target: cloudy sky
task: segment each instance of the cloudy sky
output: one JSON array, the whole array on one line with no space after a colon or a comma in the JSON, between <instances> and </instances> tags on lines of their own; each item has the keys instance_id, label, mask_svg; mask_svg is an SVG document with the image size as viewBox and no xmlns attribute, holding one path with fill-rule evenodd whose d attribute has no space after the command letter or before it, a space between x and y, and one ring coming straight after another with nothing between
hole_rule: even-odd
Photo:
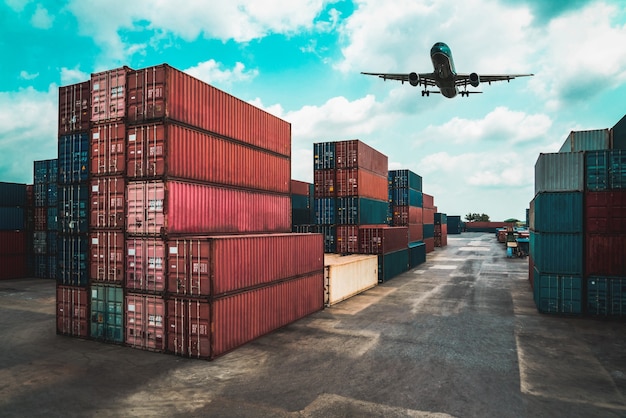
<instances>
[{"instance_id":1,"label":"cloudy sky","mask_svg":"<svg viewBox=\"0 0 626 418\"><path fill-rule=\"evenodd\" d=\"M522 219L534 192L534 165L540 153L556 152L571 130L610 129L626 112L626 11L623 1L465 0L303 0L161 1L5 0L0 7L0 25L3 35L0 41L0 181L32 182L32 161L56 157L56 124L58 87L90 79L91 73L126 65L138 69L166 62L292 123L292 178L313 182L313 143L358 138L388 156L390 169L407 168L423 176L424 192L434 195L439 211L455 216L475 212L490 214L492 221L513 217ZM419 88L363 75L359 72L431 72L430 47L439 40L451 46L457 71L482 73L531 72L537 76L478 87L485 93L449 99L436 95L422 97Z\"/></svg>"}]
</instances>

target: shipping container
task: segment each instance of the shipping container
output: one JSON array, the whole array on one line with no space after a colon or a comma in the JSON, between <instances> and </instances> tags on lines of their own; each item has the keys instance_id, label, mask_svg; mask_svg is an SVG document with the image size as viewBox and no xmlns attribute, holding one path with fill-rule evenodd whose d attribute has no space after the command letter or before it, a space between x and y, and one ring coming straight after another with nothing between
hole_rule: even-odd
<instances>
[{"instance_id":1,"label":"shipping container","mask_svg":"<svg viewBox=\"0 0 626 418\"><path fill-rule=\"evenodd\" d=\"M90 81L86 81L80 83L59 87L58 118L58 136L60 136L88 130L90 125L90 100L91 92Z\"/></svg>"},{"instance_id":2,"label":"shipping container","mask_svg":"<svg viewBox=\"0 0 626 418\"><path fill-rule=\"evenodd\" d=\"M0 255L24 254L30 251L27 248L27 233L23 231L12 231L0 230Z\"/></svg>"},{"instance_id":3,"label":"shipping container","mask_svg":"<svg viewBox=\"0 0 626 418\"><path fill-rule=\"evenodd\" d=\"M626 316L626 277L615 277L593 276L587 278L587 290L586 294L587 298L586 313L593 316L604 316L609 317L622 318Z\"/></svg>"},{"instance_id":4,"label":"shipping container","mask_svg":"<svg viewBox=\"0 0 626 418\"><path fill-rule=\"evenodd\" d=\"M571 131L561 147L559 153L570 152L601 150L605 150L611 148L610 141L609 129L600 129L596 130L576 131Z\"/></svg>"},{"instance_id":5,"label":"shipping container","mask_svg":"<svg viewBox=\"0 0 626 418\"><path fill-rule=\"evenodd\" d=\"M89 150L89 132L84 133L78 133L61 136L58 140L58 184L70 184L88 181L90 160Z\"/></svg>"},{"instance_id":6,"label":"shipping container","mask_svg":"<svg viewBox=\"0 0 626 418\"><path fill-rule=\"evenodd\" d=\"M26 184L4 182L0 182L0 207L22 207L26 206Z\"/></svg>"},{"instance_id":7,"label":"shipping container","mask_svg":"<svg viewBox=\"0 0 626 418\"><path fill-rule=\"evenodd\" d=\"M408 234L409 242L419 241L423 241L424 237L423 232L423 224L408 224L407 226L408 230Z\"/></svg>"},{"instance_id":8,"label":"shipping container","mask_svg":"<svg viewBox=\"0 0 626 418\"><path fill-rule=\"evenodd\" d=\"M590 191L585 193L585 233L610 234L626 234L626 190L614 191L598 191L594 192Z\"/></svg>"},{"instance_id":9,"label":"shipping container","mask_svg":"<svg viewBox=\"0 0 626 418\"><path fill-rule=\"evenodd\" d=\"M434 237L432 238L423 238L423 242L425 243L426 252L427 254L433 252L435 247L434 244Z\"/></svg>"},{"instance_id":10,"label":"shipping container","mask_svg":"<svg viewBox=\"0 0 626 418\"><path fill-rule=\"evenodd\" d=\"M535 194L545 192L578 191L584 191L584 171L585 164L584 160L585 152L573 152L571 153L541 153L538 158L535 164Z\"/></svg>"},{"instance_id":11,"label":"shipping container","mask_svg":"<svg viewBox=\"0 0 626 418\"><path fill-rule=\"evenodd\" d=\"M119 176L113 177L93 177L90 182L91 186L89 197L90 205L90 227L101 229L119 229L123 230L125 227L126 209L125 204L126 181L124 177Z\"/></svg>"},{"instance_id":12,"label":"shipping container","mask_svg":"<svg viewBox=\"0 0 626 418\"><path fill-rule=\"evenodd\" d=\"M626 189L626 150L618 150L596 151L587 152L585 158L586 180L586 189L590 191Z\"/></svg>"},{"instance_id":13,"label":"shipping container","mask_svg":"<svg viewBox=\"0 0 626 418\"><path fill-rule=\"evenodd\" d=\"M92 229L89 234L90 252L90 278L92 282L107 282L116 284L120 284L124 283L125 261L125 240L123 231L98 230Z\"/></svg>"},{"instance_id":14,"label":"shipping container","mask_svg":"<svg viewBox=\"0 0 626 418\"><path fill-rule=\"evenodd\" d=\"M314 220L316 224L323 225L332 225L337 223L336 211L336 207L337 199L333 198L316 198L314 201Z\"/></svg>"},{"instance_id":15,"label":"shipping container","mask_svg":"<svg viewBox=\"0 0 626 418\"><path fill-rule=\"evenodd\" d=\"M336 253L341 254L358 254L361 252L359 248L359 225L336 225Z\"/></svg>"},{"instance_id":16,"label":"shipping container","mask_svg":"<svg viewBox=\"0 0 626 418\"><path fill-rule=\"evenodd\" d=\"M46 270L47 274L46 279L56 280L58 272L58 259L57 255L51 255L49 254L46 256L47 260L47 266Z\"/></svg>"},{"instance_id":17,"label":"shipping container","mask_svg":"<svg viewBox=\"0 0 626 418\"><path fill-rule=\"evenodd\" d=\"M56 311L57 327L57 334L86 338L89 336L90 329L89 324L89 300L86 288L80 287L57 285L56 292L56 301L57 307Z\"/></svg>"},{"instance_id":18,"label":"shipping container","mask_svg":"<svg viewBox=\"0 0 626 418\"><path fill-rule=\"evenodd\" d=\"M25 227L25 221L24 216L25 212L24 208L20 207L0 207L0 229L5 231L10 230L23 230ZM45 216L47 216L47 211L44 210Z\"/></svg>"},{"instance_id":19,"label":"shipping container","mask_svg":"<svg viewBox=\"0 0 626 418\"><path fill-rule=\"evenodd\" d=\"M422 192L422 177L408 169L402 169L400 170L392 170L388 172L389 188L403 188L416 190Z\"/></svg>"},{"instance_id":20,"label":"shipping container","mask_svg":"<svg viewBox=\"0 0 626 418\"><path fill-rule=\"evenodd\" d=\"M426 246L424 242L420 241L415 242L410 242L408 247L409 253L409 269L414 268L426 262Z\"/></svg>"},{"instance_id":21,"label":"shipping container","mask_svg":"<svg viewBox=\"0 0 626 418\"><path fill-rule=\"evenodd\" d=\"M468 222L464 224L464 227L467 232L483 232L494 233L500 228L508 228L506 227L515 228L515 223L499 222L490 222L476 221L474 222Z\"/></svg>"},{"instance_id":22,"label":"shipping container","mask_svg":"<svg viewBox=\"0 0 626 418\"><path fill-rule=\"evenodd\" d=\"M414 206L405 206L392 206L392 226L405 226L415 224L423 224L423 208Z\"/></svg>"},{"instance_id":23,"label":"shipping container","mask_svg":"<svg viewBox=\"0 0 626 418\"><path fill-rule=\"evenodd\" d=\"M423 224L423 234L424 238L432 238L434 237L435 225L433 224Z\"/></svg>"},{"instance_id":24,"label":"shipping container","mask_svg":"<svg viewBox=\"0 0 626 418\"><path fill-rule=\"evenodd\" d=\"M422 193L423 203L423 207L426 208L431 208L431 209L435 207L434 202L434 197L425 193Z\"/></svg>"},{"instance_id":25,"label":"shipping container","mask_svg":"<svg viewBox=\"0 0 626 418\"><path fill-rule=\"evenodd\" d=\"M48 256L40 254L34 254L33 257L34 268L33 271L34 277L38 278L45 279L49 278L48 271ZM55 270L55 275L54 279L56 279L56 267Z\"/></svg>"},{"instance_id":26,"label":"shipping container","mask_svg":"<svg viewBox=\"0 0 626 418\"><path fill-rule=\"evenodd\" d=\"M34 183L34 207L48 207L48 183Z\"/></svg>"},{"instance_id":27,"label":"shipping container","mask_svg":"<svg viewBox=\"0 0 626 418\"><path fill-rule=\"evenodd\" d=\"M434 225L434 243L435 247L443 247L447 246L447 223L443 223L445 224L438 224Z\"/></svg>"},{"instance_id":28,"label":"shipping container","mask_svg":"<svg viewBox=\"0 0 626 418\"><path fill-rule=\"evenodd\" d=\"M39 231L43 231L47 230L48 214L48 207L36 207L33 211L34 230ZM57 230L58 228L58 216L57 217ZM58 215L58 209L56 214Z\"/></svg>"},{"instance_id":29,"label":"shipping container","mask_svg":"<svg viewBox=\"0 0 626 418\"><path fill-rule=\"evenodd\" d=\"M407 248L393 252L378 255L378 279L379 283L385 282L409 270L409 250L407 245Z\"/></svg>"},{"instance_id":30,"label":"shipping container","mask_svg":"<svg viewBox=\"0 0 626 418\"><path fill-rule=\"evenodd\" d=\"M336 243L336 225L319 225L319 231L322 235L324 240L324 253L335 253L337 248Z\"/></svg>"},{"instance_id":31,"label":"shipping container","mask_svg":"<svg viewBox=\"0 0 626 418\"><path fill-rule=\"evenodd\" d=\"M339 141L335 143L335 168L340 169L348 169L353 168L364 169L378 175L387 177L388 171L388 157L370 146L357 139L351 140Z\"/></svg>"},{"instance_id":32,"label":"shipping container","mask_svg":"<svg viewBox=\"0 0 626 418\"><path fill-rule=\"evenodd\" d=\"M408 227L372 226L365 226L361 225L359 228L359 252L362 254L385 254L408 248Z\"/></svg>"},{"instance_id":33,"label":"shipping container","mask_svg":"<svg viewBox=\"0 0 626 418\"><path fill-rule=\"evenodd\" d=\"M626 116L623 116L610 130L611 140L611 144L613 149L626 149Z\"/></svg>"},{"instance_id":34,"label":"shipping container","mask_svg":"<svg viewBox=\"0 0 626 418\"><path fill-rule=\"evenodd\" d=\"M378 285L378 259L376 255L351 255L343 256L335 254L324 254L325 278L325 306L329 307L365 291Z\"/></svg>"},{"instance_id":35,"label":"shipping container","mask_svg":"<svg viewBox=\"0 0 626 418\"><path fill-rule=\"evenodd\" d=\"M89 283L88 256L88 237L86 234L78 235L70 235L58 234L57 252L58 267L57 274L57 282L61 285L86 287Z\"/></svg>"},{"instance_id":36,"label":"shipping container","mask_svg":"<svg viewBox=\"0 0 626 418\"><path fill-rule=\"evenodd\" d=\"M47 203L48 207L55 206L59 205L58 204L58 188L57 183L51 183L47 184Z\"/></svg>"},{"instance_id":37,"label":"shipping container","mask_svg":"<svg viewBox=\"0 0 626 418\"><path fill-rule=\"evenodd\" d=\"M459 216L449 216L447 217L448 223L447 221L448 229L448 234L453 234L457 235L462 233L462 226L461 217Z\"/></svg>"},{"instance_id":38,"label":"shipping container","mask_svg":"<svg viewBox=\"0 0 626 418\"><path fill-rule=\"evenodd\" d=\"M167 246L165 241L158 237L128 237L126 241L126 289L133 291L145 291L155 293L160 293L166 290L166 286Z\"/></svg>"},{"instance_id":39,"label":"shipping container","mask_svg":"<svg viewBox=\"0 0 626 418\"><path fill-rule=\"evenodd\" d=\"M33 167L34 169L34 185L43 184L56 183L58 176L58 159L50 159L48 160L40 160L34 161Z\"/></svg>"},{"instance_id":40,"label":"shipping container","mask_svg":"<svg viewBox=\"0 0 626 418\"><path fill-rule=\"evenodd\" d=\"M543 273L554 273L562 275L571 275L582 276L583 272L583 251L584 233L542 233L534 231L530 231L530 252L533 258L536 268Z\"/></svg>"},{"instance_id":41,"label":"shipping container","mask_svg":"<svg viewBox=\"0 0 626 418\"><path fill-rule=\"evenodd\" d=\"M59 161L57 157L56 159L52 159L48 160L47 168L48 170L47 179L47 183L49 184L53 184L57 183L59 179L58 174L59 176Z\"/></svg>"},{"instance_id":42,"label":"shipping container","mask_svg":"<svg viewBox=\"0 0 626 418\"><path fill-rule=\"evenodd\" d=\"M310 210L312 206L311 203L312 200L307 196L301 195L297 195L291 194L291 202L292 210L300 209L301 210Z\"/></svg>"},{"instance_id":43,"label":"shipping container","mask_svg":"<svg viewBox=\"0 0 626 418\"><path fill-rule=\"evenodd\" d=\"M126 113L127 73L133 70L125 66L120 68L114 69L92 74L91 77L91 120L94 124L116 120L124 120Z\"/></svg>"},{"instance_id":44,"label":"shipping container","mask_svg":"<svg viewBox=\"0 0 626 418\"><path fill-rule=\"evenodd\" d=\"M0 266L3 266L0 269L0 280L11 279L16 279L25 278L27 274L26 263L26 256L24 252L20 254L0 254Z\"/></svg>"},{"instance_id":45,"label":"shipping container","mask_svg":"<svg viewBox=\"0 0 626 418\"><path fill-rule=\"evenodd\" d=\"M324 273L320 271L309 275L234 294L211 300L191 299L172 297L168 300L167 318L168 330L168 351L174 354L189 357L211 359L224 354L257 338L313 313L323 309L324 297Z\"/></svg>"},{"instance_id":46,"label":"shipping container","mask_svg":"<svg viewBox=\"0 0 626 418\"><path fill-rule=\"evenodd\" d=\"M88 231L89 205L89 183L80 183L82 184L63 185L59 186L58 231L67 234L85 233Z\"/></svg>"},{"instance_id":47,"label":"shipping container","mask_svg":"<svg viewBox=\"0 0 626 418\"><path fill-rule=\"evenodd\" d=\"M537 194L530 204L530 228L535 231L542 232L576 233L583 232L583 211L584 207L583 202L584 192L545 192Z\"/></svg>"},{"instance_id":48,"label":"shipping container","mask_svg":"<svg viewBox=\"0 0 626 418\"><path fill-rule=\"evenodd\" d=\"M237 235L204 237L184 237L168 240L167 245L167 262L168 272L167 289L170 295L185 296L215 296L263 285L323 270L323 243L321 234L288 234Z\"/></svg>"},{"instance_id":49,"label":"shipping container","mask_svg":"<svg viewBox=\"0 0 626 418\"><path fill-rule=\"evenodd\" d=\"M257 191L233 189L204 184L199 184L176 181L145 181L143 182L129 182L127 188L127 232L133 234L156 234L160 233L177 234L287 232L291 231L291 211L290 196Z\"/></svg>"},{"instance_id":50,"label":"shipping container","mask_svg":"<svg viewBox=\"0 0 626 418\"><path fill-rule=\"evenodd\" d=\"M292 208L292 226L299 225L309 225L314 223L314 213L313 209L302 209Z\"/></svg>"},{"instance_id":51,"label":"shipping container","mask_svg":"<svg viewBox=\"0 0 626 418\"><path fill-rule=\"evenodd\" d=\"M443 225L447 225L447 215L444 213L437 212L434 216L434 224Z\"/></svg>"},{"instance_id":52,"label":"shipping container","mask_svg":"<svg viewBox=\"0 0 626 418\"><path fill-rule=\"evenodd\" d=\"M355 168L348 169L336 169L336 197L360 197L369 198L377 200L386 201L388 196L387 181L387 177L382 175L371 172L363 169Z\"/></svg>"},{"instance_id":53,"label":"shipping container","mask_svg":"<svg viewBox=\"0 0 626 418\"><path fill-rule=\"evenodd\" d=\"M48 254L48 246L47 244L48 240L47 231L33 231L33 254Z\"/></svg>"},{"instance_id":54,"label":"shipping container","mask_svg":"<svg viewBox=\"0 0 626 418\"><path fill-rule=\"evenodd\" d=\"M162 296L143 294L128 293L125 297L125 306L126 324L125 343L131 347L150 351L163 352L167 348L166 310L165 301Z\"/></svg>"},{"instance_id":55,"label":"shipping container","mask_svg":"<svg viewBox=\"0 0 626 418\"><path fill-rule=\"evenodd\" d=\"M265 149L286 157L291 157L291 125L287 122L174 68L165 64L134 71L128 73L128 108L127 117L130 124L137 124L160 120L174 121L225 137L234 139L261 149Z\"/></svg>"},{"instance_id":56,"label":"shipping container","mask_svg":"<svg viewBox=\"0 0 626 418\"><path fill-rule=\"evenodd\" d=\"M406 206L423 207L423 193L419 191L413 189L405 188L393 188L388 190L388 194L390 203L395 206Z\"/></svg>"},{"instance_id":57,"label":"shipping container","mask_svg":"<svg viewBox=\"0 0 626 418\"><path fill-rule=\"evenodd\" d=\"M321 170L336 169L335 162L336 142L323 142L321 143L314 143L314 171Z\"/></svg>"},{"instance_id":58,"label":"shipping container","mask_svg":"<svg viewBox=\"0 0 626 418\"><path fill-rule=\"evenodd\" d=\"M590 233L585 235L585 255L584 260L585 276L626 276L626 258L624 253L626 248L626 234L622 233L616 234L598 234Z\"/></svg>"},{"instance_id":59,"label":"shipping container","mask_svg":"<svg viewBox=\"0 0 626 418\"><path fill-rule=\"evenodd\" d=\"M534 297L537 309L542 313L549 313L573 315L581 315L583 312L583 300L582 277L578 275L543 273L535 265L534 277Z\"/></svg>"},{"instance_id":60,"label":"shipping container","mask_svg":"<svg viewBox=\"0 0 626 418\"><path fill-rule=\"evenodd\" d=\"M337 209L337 214L336 223L341 224L359 225L362 224L383 224L387 223L388 202L381 200L377 200L360 197L345 197L336 199Z\"/></svg>"},{"instance_id":61,"label":"shipping container","mask_svg":"<svg viewBox=\"0 0 626 418\"><path fill-rule=\"evenodd\" d=\"M51 255L56 255L58 251L58 233L55 231L47 231L46 234L46 238L48 245L47 244L48 250L48 254Z\"/></svg>"},{"instance_id":62,"label":"shipping container","mask_svg":"<svg viewBox=\"0 0 626 418\"><path fill-rule=\"evenodd\" d=\"M257 190L262 190L280 193L290 193L291 161L288 157L269 151L172 123L159 123L128 127L127 132L128 136L127 147L128 167L127 174L129 178L155 178L186 179Z\"/></svg>"},{"instance_id":63,"label":"shipping container","mask_svg":"<svg viewBox=\"0 0 626 418\"><path fill-rule=\"evenodd\" d=\"M333 169L322 169L314 171L314 196L316 199L328 197L337 197L336 188L336 177L337 171Z\"/></svg>"},{"instance_id":64,"label":"shipping container","mask_svg":"<svg viewBox=\"0 0 626 418\"><path fill-rule=\"evenodd\" d=\"M290 183L291 187L290 192L292 196L295 195L310 197L313 197L310 191L313 184L302 181L291 179Z\"/></svg>"},{"instance_id":65,"label":"shipping container","mask_svg":"<svg viewBox=\"0 0 626 418\"><path fill-rule=\"evenodd\" d=\"M427 207L424 207L422 211L422 223L425 224L430 224L434 225L434 221L435 217L436 209Z\"/></svg>"},{"instance_id":66,"label":"shipping container","mask_svg":"<svg viewBox=\"0 0 626 418\"><path fill-rule=\"evenodd\" d=\"M122 286L98 284L92 284L90 291L91 293L91 308L90 335L92 339L108 342L117 343L124 343L124 291Z\"/></svg>"},{"instance_id":67,"label":"shipping container","mask_svg":"<svg viewBox=\"0 0 626 418\"><path fill-rule=\"evenodd\" d=\"M91 130L91 136L89 149L90 157L90 174L93 176L123 176L126 172L126 125L122 122L112 122L96 125Z\"/></svg>"},{"instance_id":68,"label":"shipping container","mask_svg":"<svg viewBox=\"0 0 626 418\"><path fill-rule=\"evenodd\" d=\"M47 230L50 231L57 231L58 229L58 209L55 205L54 207L48 207L47 210Z\"/></svg>"}]
</instances>

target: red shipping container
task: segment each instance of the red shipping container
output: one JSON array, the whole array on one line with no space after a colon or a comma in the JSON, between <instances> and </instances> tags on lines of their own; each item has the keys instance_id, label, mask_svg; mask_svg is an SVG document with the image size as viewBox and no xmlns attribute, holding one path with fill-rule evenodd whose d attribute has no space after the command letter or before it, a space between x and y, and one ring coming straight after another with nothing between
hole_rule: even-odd
<instances>
[{"instance_id":1,"label":"red shipping container","mask_svg":"<svg viewBox=\"0 0 626 418\"><path fill-rule=\"evenodd\" d=\"M169 240L167 247L168 272L167 291L180 296L202 296L217 295L232 292L314 272L322 272L324 267L323 254L324 245L321 234L288 234L239 235L204 237L183 237Z\"/></svg>"},{"instance_id":2,"label":"red shipping container","mask_svg":"<svg viewBox=\"0 0 626 418\"><path fill-rule=\"evenodd\" d=\"M2 266L0 269L0 280L17 279L24 278L27 276L27 272L26 257L25 252L21 254L0 254L0 266Z\"/></svg>"},{"instance_id":3,"label":"red shipping container","mask_svg":"<svg viewBox=\"0 0 626 418\"><path fill-rule=\"evenodd\" d=\"M34 207L34 229L37 231L45 231L47 230L48 208L46 207Z\"/></svg>"},{"instance_id":4,"label":"red shipping container","mask_svg":"<svg viewBox=\"0 0 626 418\"><path fill-rule=\"evenodd\" d=\"M90 151L91 169L90 174L93 176L115 176L117 175L124 176L126 167L126 127L124 123L118 122L113 122L94 126L91 130Z\"/></svg>"},{"instance_id":5,"label":"red shipping container","mask_svg":"<svg viewBox=\"0 0 626 418\"><path fill-rule=\"evenodd\" d=\"M435 208L434 201L434 197L425 193L423 193L423 208L429 208L433 209ZM436 209L435 211L432 212L436 212Z\"/></svg>"},{"instance_id":6,"label":"red shipping container","mask_svg":"<svg viewBox=\"0 0 626 418\"><path fill-rule=\"evenodd\" d=\"M87 338L90 332L89 319L89 296L86 288L70 286L62 286L58 285L56 291L56 296L57 308L56 312L57 326L57 333L59 334Z\"/></svg>"},{"instance_id":7,"label":"red shipping container","mask_svg":"<svg viewBox=\"0 0 626 418\"><path fill-rule=\"evenodd\" d=\"M86 81L81 83L59 87L58 120L58 137L76 132L87 131L90 125L90 82Z\"/></svg>"},{"instance_id":8,"label":"red shipping container","mask_svg":"<svg viewBox=\"0 0 626 418\"><path fill-rule=\"evenodd\" d=\"M621 190L619 191L609 191L585 192L585 231L588 233L611 234L622 234L626 233L626 191Z\"/></svg>"},{"instance_id":9,"label":"red shipping container","mask_svg":"<svg viewBox=\"0 0 626 418\"><path fill-rule=\"evenodd\" d=\"M434 216L436 211L434 208L430 208L424 207L422 211L423 216L422 217L422 223L425 224L434 224Z\"/></svg>"},{"instance_id":10,"label":"red shipping container","mask_svg":"<svg viewBox=\"0 0 626 418\"><path fill-rule=\"evenodd\" d=\"M298 195L310 197L310 188L311 184L306 182L291 179L291 189L290 193L293 195Z\"/></svg>"},{"instance_id":11,"label":"red shipping container","mask_svg":"<svg viewBox=\"0 0 626 418\"><path fill-rule=\"evenodd\" d=\"M127 74L131 69L126 66L119 68L97 73L91 75L91 122L96 123L109 122L115 120L122 120L126 114L126 104L127 82L126 78Z\"/></svg>"},{"instance_id":12,"label":"red shipping container","mask_svg":"<svg viewBox=\"0 0 626 418\"><path fill-rule=\"evenodd\" d=\"M373 199L387 201L389 197L388 193L388 180L386 175L384 176L362 169L356 169L336 169L336 192L337 197L365 197Z\"/></svg>"},{"instance_id":13,"label":"red shipping container","mask_svg":"<svg viewBox=\"0 0 626 418\"><path fill-rule=\"evenodd\" d=\"M359 225L337 225L336 228L336 252L340 254L359 254Z\"/></svg>"},{"instance_id":14,"label":"red shipping container","mask_svg":"<svg viewBox=\"0 0 626 418\"><path fill-rule=\"evenodd\" d=\"M422 241L423 239L423 224L419 223L421 224L409 224L408 227L408 234L409 242Z\"/></svg>"},{"instance_id":15,"label":"red shipping container","mask_svg":"<svg viewBox=\"0 0 626 418\"><path fill-rule=\"evenodd\" d=\"M393 226L403 226L415 224L423 224L423 210L421 207L409 206L393 206L392 210L393 218Z\"/></svg>"},{"instance_id":16,"label":"red shipping container","mask_svg":"<svg viewBox=\"0 0 626 418\"><path fill-rule=\"evenodd\" d=\"M138 294L128 293L125 298L126 331L125 338L125 343L130 347L159 352L165 351L167 344L166 331L165 302L163 298L155 295Z\"/></svg>"},{"instance_id":17,"label":"red shipping container","mask_svg":"<svg viewBox=\"0 0 626 418\"><path fill-rule=\"evenodd\" d=\"M148 178L152 177L188 179L245 188L283 193L289 193L290 187L291 163L290 158L249 146L236 141L230 140L172 123L160 123L128 127L127 155L128 159L128 178Z\"/></svg>"},{"instance_id":18,"label":"red shipping container","mask_svg":"<svg viewBox=\"0 0 626 418\"><path fill-rule=\"evenodd\" d=\"M124 275L125 253L124 249L125 241L123 231L97 230L90 231L90 277L92 281L101 282L123 283L124 279Z\"/></svg>"},{"instance_id":19,"label":"red shipping container","mask_svg":"<svg viewBox=\"0 0 626 418\"><path fill-rule=\"evenodd\" d=\"M407 227L373 227L360 225L359 230L359 241L360 245L359 252L362 254L386 254L400 250L407 249L409 241Z\"/></svg>"},{"instance_id":20,"label":"red shipping container","mask_svg":"<svg viewBox=\"0 0 626 418\"><path fill-rule=\"evenodd\" d=\"M161 119L172 120L226 137L235 139L262 149L266 149L287 157L291 157L291 125L287 122L174 68L164 64L130 72L128 78L128 121L135 123L149 122Z\"/></svg>"},{"instance_id":21,"label":"red shipping container","mask_svg":"<svg viewBox=\"0 0 626 418\"><path fill-rule=\"evenodd\" d=\"M168 300L168 351L178 355L189 357L212 359L266 334L313 313L323 309L323 271L219 298L208 300L188 299L173 297Z\"/></svg>"},{"instance_id":22,"label":"red shipping container","mask_svg":"<svg viewBox=\"0 0 626 418\"><path fill-rule=\"evenodd\" d=\"M626 249L626 234L585 234L585 258L584 262L585 276L626 276L626 257L624 257L624 249Z\"/></svg>"},{"instance_id":23,"label":"red shipping container","mask_svg":"<svg viewBox=\"0 0 626 418\"><path fill-rule=\"evenodd\" d=\"M434 243L435 247L443 247L447 246L447 224L435 224L434 227Z\"/></svg>"},{"instance_id":24,"label":"red shipping container","mask_svg":"<svg viewBox=\"0 0 626 418\"><path fill-rule=\"evenodd\" d=\"M434 238L424 238L423 241L425 244L426 249L426 253L428 253L433 252L435 247L434 242Z\"/></svg>"},{"instance_id":25,"label":"red shipping container","mask_svg":"<svg viewBox=\"0 0 626 418\"><path fill-rule=\"evenodd\" d=\"M25 254L28 252L27 248L26 239L26 231L10 231L0 230L0 255L16 255Z\"/></svg>"},{"instance_id":26,"label":"red shipping container","mask_svg":"<svg viewBox=\"0 0 626 418\"><path fill-rule=\"evenodd\" d=\"M166 244L162 239L155 237L131 237L126 240L127 253L126 262L126 289L136 291L163 292L166 287Z\"/></svg>"},{"instance_id":27,"label":"red shipping container","mask_svg":"<svg viewBox=\"0 0 626 418\"><path fill-rule=\"evenodd\" d=\"M314 198L336 197L335 181L336 183L336 170L332 169L325 169L321 170L314 170Z\"/></svg>"},{"instance_id":28,"label":"red shipping container","mask_svg":"<svg viewBox=\"0 0 626 418\"><path fill-rule=\"evenodd\" d=\"M134 234L155 234L164 233L169 234L250 233L291 232L291 199L289 194L277 194L176 181L145 181L143 182L130 182L127 187L127 232Z\"/></svg>"},{"instance_id":29,"label":"red shipping container","mask_svg":"<svg viewBox=\"0 0 626 418\"><path fill-rule=\"evenodd\" d=\"M356 139L352 140L340 141L335 143L335 161L337 169L356 168L364 169L387 178L388 172L388 157L366 144Z\"/></svg>"},{"instance_id":30,"label":"red shipping container","mask_svg":"<svg viewBox=\"0 0 626 418\"><path fill-rule=\"evenodd\" d=\"M91 203L90 228L117 229L124 229L126 212L125 203L125 196L126 180L120 176L114 177L95 177L91 179L90 201Z\"/></svg>"}]
</instances>

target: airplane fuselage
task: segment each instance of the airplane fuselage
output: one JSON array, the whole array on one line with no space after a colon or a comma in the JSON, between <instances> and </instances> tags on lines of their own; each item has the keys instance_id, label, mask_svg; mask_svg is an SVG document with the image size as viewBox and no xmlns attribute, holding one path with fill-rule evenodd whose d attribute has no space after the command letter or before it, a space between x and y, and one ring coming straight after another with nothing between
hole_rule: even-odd
<instances>
[{"instance_id":1,"label":"airplane fuselage","mask_svg":"<svg viewBox=\"0 0 626 418\"><path fill-rule=\"evenodd\" d=\"M453 98L458 94L458 90L456 86L456 72L450 48L444 42L437 42L431 49L430 54L434 69L435 78L435 82L439 88L442 95L448 98Z\"/></svg>"}]
</instances>

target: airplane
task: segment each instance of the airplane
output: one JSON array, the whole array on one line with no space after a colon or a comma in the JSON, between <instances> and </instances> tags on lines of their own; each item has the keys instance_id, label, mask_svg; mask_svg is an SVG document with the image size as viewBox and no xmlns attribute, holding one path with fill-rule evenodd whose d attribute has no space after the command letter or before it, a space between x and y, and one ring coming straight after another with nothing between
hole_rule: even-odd
<instances>
[{"instance_id":1,"label":"airplane","mask_svg":"<svg viewBox=\"0 0 626 418\"><path fill-rule=\"evenodd\" d=\"M442 42L436 42L431 49L430 54L434 69L432 73L379 73L362 72L361 74L377 76L385 80L397 80L403 83L408 81L411 86L423 86L422 96L428 96L432 93L441 94L448 98L454 98L459 93L463 96L469 97L470 94L483 93L479 91L467 91L468 84L476 88L482 82L490 83L498 81L508 81L520 77L532 76L535 74L513 74L491 75L479 75L474 72L469 74L457 73L455 68L451 50L448 45ZM428 90L428 87L438 87L439 91ZM460 86L465 88L459 92Z\"/></svg>"}]
</instances>

